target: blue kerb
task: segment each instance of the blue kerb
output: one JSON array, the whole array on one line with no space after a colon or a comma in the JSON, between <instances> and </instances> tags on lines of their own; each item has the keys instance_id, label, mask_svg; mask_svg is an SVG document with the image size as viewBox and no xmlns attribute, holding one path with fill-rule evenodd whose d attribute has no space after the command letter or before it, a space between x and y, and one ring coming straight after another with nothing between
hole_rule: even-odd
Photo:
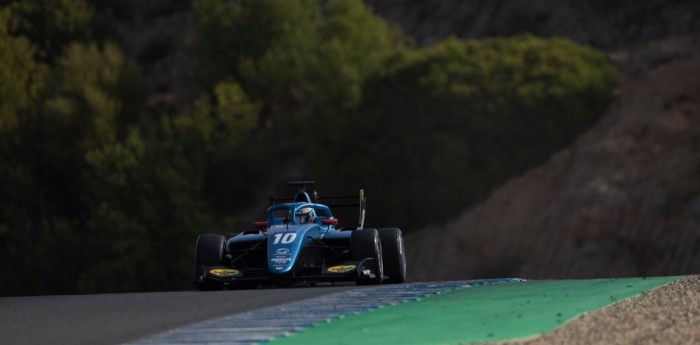
<instances>
[{"instance_id":1,"label":"blue kerb","mask_svg":"<svg viewBox=\"0 0 700 345\"><path fill-rule=\"evenodd\" d=\"M352 290L243 313L215 319L195 324L136 341L129 344L209 344L247 345L262 343L287 334L299 331L311 325L352 314L361 313L373 309L419 299L452 290L490 284L521 282L526 280L517 278L470 280L445 282L428 282L397 285L383 285L371 288Z\"/></svg>"}]
</instances>

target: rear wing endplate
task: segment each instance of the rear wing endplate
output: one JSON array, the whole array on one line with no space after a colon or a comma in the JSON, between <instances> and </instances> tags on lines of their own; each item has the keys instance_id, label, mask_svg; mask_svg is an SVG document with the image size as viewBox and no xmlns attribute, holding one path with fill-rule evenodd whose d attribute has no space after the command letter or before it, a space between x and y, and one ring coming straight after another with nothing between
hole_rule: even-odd
<instances>
[{"instance_id":1,"label":"rear wing endplate","mask_svg":"<svg viewBox=\"0 0 700 345\"><path fill-rule=\"evenodd\" d=\"M319 197L315 191L314 196L315 202L319 202L316 200L327 200L331 202L324 202L328 207L333 208L358 207L359 211L358 229L362 229L364 225L366 213L366 199L364 189L359 189L359 196L341 196L323 197ZM355 199L357 202L348 202L342 200L348 200L350 199Z\"/></svg>"}]
</instances>

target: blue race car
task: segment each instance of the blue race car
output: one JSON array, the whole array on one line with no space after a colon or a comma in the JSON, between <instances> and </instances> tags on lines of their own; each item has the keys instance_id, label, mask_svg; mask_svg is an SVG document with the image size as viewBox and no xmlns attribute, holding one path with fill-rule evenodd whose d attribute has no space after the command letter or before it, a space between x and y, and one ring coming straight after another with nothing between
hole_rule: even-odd
<instances>
[{"instance_id":1,"label":"blue race car","mask_svg":"<svg viewBox=\"0 0 700 345\"><path fill-rule=\"evenodd\" d=\"M254 222L255 230L241 232L228 237L216 234L202 234L197 239L195 255L195 284L199 290L216 290L224 288L255 288L259 284L290 285L297 282L338 281L355 281L357 285L388 283L404 283L406 275L405 255L401 229L395 228L364 228L366 198L362 189L359 194L358 202L351 203L321 204L317 193L313 191L313 200L305 190L314 185L313 181L289 182L289 185L300 188L293 199L278 199L271 195L267 221ZM358 226L350 228L336 228L338 221L332 214L330 207L358 207L360 211ZM337 201L356 197L328 197L322 199Z\"/></svg>"}]
</instances>

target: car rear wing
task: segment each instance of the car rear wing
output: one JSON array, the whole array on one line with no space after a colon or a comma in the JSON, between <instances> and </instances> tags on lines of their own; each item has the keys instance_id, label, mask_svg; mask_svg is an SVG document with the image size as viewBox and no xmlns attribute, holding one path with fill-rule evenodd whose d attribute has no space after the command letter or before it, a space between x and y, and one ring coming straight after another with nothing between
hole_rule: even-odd
<instances>
[{"instance_id":1,"label":"car rear wing","mask_svg":"<svg viewBox=\"0 0 700 345\"><path fill-rule=\"evenodd\" d=\"M269 205L272 206L280 202L298 202L300 201L317 203L321 202L331 208L337 208L358 207L359 211L358 229L362 229L364 225L366 213L366 199L364 189L359 189L359 198L357 195L351 196L328 196L320 197L316 191L314 190L311 198L306 192L306 188L314 186L314 181L296 181L288 183L290 186L299 188L298 192L294 198L276 198L271 192L269 195Z\"/></svg>"},{"instance_id":2,"label":"car rear wing","mask_svg":"<svg viewBox=\"0 0 700 345\"><path fill-rule=\"evenodd\" d=\"M364 225L366 213L366 199L364 189L359 189L359 196L341 196L319 197L314 190L314 198L315 202L321 201L329 207L334 208L357 207L359 211L358 229L362 229ZM350 202L346 200L355 199L355 202Z\"/></svg>"}]
</instances>

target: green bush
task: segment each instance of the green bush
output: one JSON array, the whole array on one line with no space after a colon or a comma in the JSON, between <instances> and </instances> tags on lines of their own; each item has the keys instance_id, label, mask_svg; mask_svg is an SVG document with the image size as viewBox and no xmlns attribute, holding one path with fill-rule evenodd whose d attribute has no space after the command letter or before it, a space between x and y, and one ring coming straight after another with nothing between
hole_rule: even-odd
<instances>
[{"instance_id":1,"label":"green bush","mask_svg":"<svg viewBox=\"0 0 700 345\"><path fill-rule=\"evenodd\" d=\"M580 133L594 123L612 99L618 76L616 69L603 53L563 39L542 39L527 34L517 37L462 41L452 38L433 46L414 51L409 59L392 73L371 79L365 86L359 121L345 127L345 139L330 151L343 153L336 170L322 170L326 177L340 173L337 179L344 182L355 181L376 193L373 202L380 215L374 219L381 224L397 223L410 229L428 223L440 223L454 217L469 205L486 197L491 190L506 180L545 160L554 152L570 142ZM428 204L431 212L423 213Z\"/></svg>"},{"instance_id":2,"label":"green bush","mask_svg":"<svg viewBox=\"0 0 700 345\"><path fill-rule=\"evenodd\" d=\"M52 2L8 1L0 9L0 51L0 88L0 250L5 256L0 265L0 294L22 294L127 291L187 288L190 283L194 240L200 232L230 233L252 207L262 206L266 189L279 178L314 177L323 195L352 192L364 186L371 206L367 225L398 225L408 232L423 224L445 222L470 205L486 197L493 188L547 158L593 124L610 101L617 81L616 69L601 52L561 39L543 39L530 36L463 41L452 38L431 47L416 49L397 27L374 15L360 0L197 0L193 3L198 34L192 45L199 60L199 97L158 112L145 109L147 91L137 66L124 55L117 44L92 40L93 11L83 0L63 0Z\"/></svg>"}]
</instances>

